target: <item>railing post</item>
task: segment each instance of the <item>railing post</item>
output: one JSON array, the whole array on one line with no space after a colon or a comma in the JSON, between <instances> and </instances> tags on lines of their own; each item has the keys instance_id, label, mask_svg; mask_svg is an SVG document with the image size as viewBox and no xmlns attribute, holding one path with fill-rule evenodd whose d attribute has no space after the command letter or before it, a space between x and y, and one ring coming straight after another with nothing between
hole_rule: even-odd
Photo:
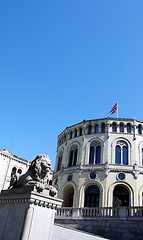
<instances>
[{"instance_id":1,"label":"railing post","mask_svg":"<svg viewBox=\"0 0 143 240\"><path fill-rule=\"evenodd\" d=\"M72 215L73 218L78 218L79 216L79 209L77 208L73 208Z\"/></svg>"},{"instance_id":2,"label":"railing post","mask_svg":"<svg viewBox=\"0 0 143 240\"><path fill-rule=\"evenodd\" d=\"M125 207L120 207L119 210L119 216L120 220L126 220L127 218L127 208Z\"/></svg>"}]
</instances>

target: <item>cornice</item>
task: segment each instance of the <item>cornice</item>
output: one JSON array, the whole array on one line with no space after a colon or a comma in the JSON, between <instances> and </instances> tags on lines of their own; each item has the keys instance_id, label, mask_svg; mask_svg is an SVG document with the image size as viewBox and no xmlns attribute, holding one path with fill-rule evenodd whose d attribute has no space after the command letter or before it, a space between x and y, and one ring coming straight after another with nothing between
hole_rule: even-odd
<instances>
[{"instance_id":1,"label":"cornice","mask_svg":"<svg viewBox=\"0 0 143 240\"><path fill-rule=\"evenodd\" d=\"M62 203L62 200L54 197L52 197L43 193L38 193L34 191L26 191L22 193L22 189L14 189L12 190L3 190L1 194L0 195L0 204L30 204L35 205L46 208L57 209L57 207L61 207ZM24 188L23 190L25 190ZM16 191L13 191L14 190Z\"/></svg>"}]
</instances>

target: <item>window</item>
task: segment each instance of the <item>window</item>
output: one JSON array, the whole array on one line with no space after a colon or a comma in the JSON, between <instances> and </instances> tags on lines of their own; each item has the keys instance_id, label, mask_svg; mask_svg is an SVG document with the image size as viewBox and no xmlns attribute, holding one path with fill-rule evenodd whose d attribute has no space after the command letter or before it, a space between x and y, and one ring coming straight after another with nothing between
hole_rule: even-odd
<instances>
[{"instance_id":1,"label":"window","mask_svg":"<svg viewBox=\"0 0 143 240\"><path fill-rule=\"evenodd\" d=\"M116 146L116 154L115 159L116 159L115 163L117 164L121 164L121 147L120 146Z\"/></svg>"},{"instance_id":2,"label":"window","mask_svg":"<svg viewBox=\"0 0 143 240\"><path fill-rule=\"evenodd\" d=\"M22 169L18 169L15 167L13 167L11 173L11 177L16 174L22 175L20 174L22 174Z\"/></svg>"},{"instance_id":3,"label":"window","mask_svg":"<svg viewBox=\"0 0 143 240\"><path fill-rule=\"evenodd\" d=\"M119 127L120 125L120 132L124 132L124 124L122 123L120 123Z\"/></svg>"},{"instance_id":4,"label":"window","mask_svg":"<svg viewBox=\"0 0 143 240\"><path fill-rule=\"evenodd\" d=\"M138 126L138 134L142 134L142 125L140 123Z\"/></svg>"},{"instance_id":5,"label":"window","mask_svg":"<svg viewBox=\"0 0 143 240\"><path fill-rule=\"evenodd\" d=\"M67 181L72 181L73 177L73 175L71 174L67 177Z\"/></svg>"},{"instance_id":6,"label":"window","mask_svg":"<svg viewBox=\"0 0 143 240\"><path fill-rule=\"evenodd\" d=\"M66 135L64 135L64 143L66 140Z\"/></svg>"},{"instance_id":7,"label":"window","mask_svg":"<svg viewBox=\"0 0 143 240\"><path fill-rule=\"evenodd\" d=\"M96 125L95 126L95 133L98 133L99 132L99 128L98 124Z\"/></svg>"},{"instance_id":8,"label":"window","mask_svg":"<svg viewBox=\"0 0 143 240\"><path fill-rule=\"evenodd\" d=\"M131 133L131 124L129 123L127 123L127 133Z\"/></svg>"},{"instance_id":9,"label":"window","mask_svg":"<svg viewBox=\"0 0 143 240\"><path fill-rule=\"evenodd\" d=\"M96 172L91 172L89 176L89 178L93 180L94 178L95 180L97 176Z\"/></svg>"},{"instance_id":10,"label":"window","mask_svg":"<svg viewBox=\"0 0 143 240\"><path fill-rule=\"evenodd\" d=\"M72 185L69 185L64 188L63 197L63 207L73 207L74 192L74 189Z\"/></svg>"},{"instance_id":11,"label":"window","mask_svg":"<svg viewBox=\"0 0 143 240\"><path fill-rule=\"evenodd\" d=\"M82 128L79 128L79 136L82 136Z\"/></svg>"},{"instance_id":12,"label":"window","mask_svg":"<svg viewBox=\"0 0 143 240\"><path fill-rule=\"evenodd\" d=\"M114 123L112 125L112 132L117 132L117 125L118 124Z\"/></svg>"},{"instance_id":13,"label":"window","mask_svg":"<svg viewBox=\"0 0 143 240\"><path fill-rule=\"evenodd\" d=\"M88 134L91 134L92 132L92 125L89 125L88 128Z\"/></svg>"},{"instance_id":14,"label":"window","mask_svg":"<svg viewBox=\"0 0 143 240\"><path fill-rule=\"evenodd\" d=\"M89 164L100 164L101 158L101 147L99 142L97 141L95 141L91 143L90 148L89 160Z\"/></svg>"},{"instance_id":15,"label":"window","mask_svg":"<svg viewBox=\"0 0 143 240\"><path fill-rule=\"evenodd\" d=\"M142 167L143 165L143 147L141 151L142 157Z\"/></svg>"},{"instance_id":16,"label":"window","mask_svg":"<svg viewBox=\"0 0 143 240\"><path fill-rule=\"evenodd\" d=\"M100 160L101 150L101 146L97 146L96 149L96 163L99 164L100 164Z\"/></svg>"},{"instance_id":17,"label":"window","mask_svg":"<svg viewBox=\"0 0 143 240\"><path fill-rule=\"evenodd\" d=\"M116 164L120 164L127 165L128 163L128 147L125 141L118 141L117 145L118 144L115 149L115 162Z\"/></svg>"},{"instance_id":18,"label":"window","mask_svg":"<svg viewBox=\"0 0 143 240\"><path fill-rule=\"evenodd\" d=\"M78 150L78 146L77 145L73 145L70 149L69 158L69 167L74 166L76 165L77 161Z\"/></svg>"},{"instance_id":19,"label":"window","mask_svg":"<svg viewBox=\"0 0 143 240\"><path fill-rule=\"evenodd\" d=\"M77 129L75 129L74 133L74 137L77 137Z\"/></svg>"},{"instance_id":20,"label":"window","mask_svg":"<svg viewBox=\"0 0 143 240\"><path fill-rule=\"evenodd\" d=\"M57 171L61 170L62 164L63 152L61 151L59 155L58 160Z\"/></svg>"},{"instance_id":21,"label":"window","mask_svg":"<svg viewBox=\"0 0 143 240\"><path fill-rule=\"evenodd\" d=\"M19 178L22 173L22 169L19 168L18 170L17 167L13 167L11 173L10 185L9 185L8 189L10 189L16 186L16 182L18 178Z\"/></svg>"},{"instance_id":22,"label":"window","mask_svg":"<svg viewBox=\"0 0 143 240\"><path fill-rule=\"evenodd\" d=\"M16 174L17 169L15 168L17 167L13 167L11 173L11 177L15 174Z\"/></svg>"},{"instance_id":23,"label":"window","mask_svg":"<svg viewBox=\"0 0 143 240\"><path fill-rule=\"evenodd\" d=\"M90 153L89 164L94 164L94 159L95 151L94 146L91 146L90 149Z\"/></svg>"},{"instance_id":24,"label":"window","mask_svg":"<svg viewBox=\"0 0 143 240\"><path fill-rule=\"evenodd\" d=\"M62 145L61 144L61 139L59 139L59 143L58 146Z\"/></svg>"},{"instance_id":25,"label":"window","mask_svg":"<svg viewBox=\"0 0 143 240\"><path fill-rule=\"evenodd\" d=\"M113 205L114 207L125 206L129 206L129 192L127 188L121 185L116 185L118 186L115 186L113 193Z\"/></svg>"},{"instance_id":26,"label":"window","mask_svg":"<svg viewBox=\"0 0 143 240\"><path fill-rule=\"evenodd\" d=\"M19 168L17 172L21 175L22 174L22 170L20 169Z\"/></svg>"},{"instance_id":27,"label":"window","mask_svg":"<svg viewBox=\"0 0 143 240\"><path fill-rule=\"evenodd\" d=\"M99 207L99 196L100 194L99 187L95 185L91 185L93 186L88 187L85 193L85 202L84 206L87 207Z\"/></svg>"},{"instance_id":28,"label":"window","mask_svg":"<svg viewBox=\"0 0 143 240\"><path fill-rule=\"evenodd\" d=\"M72 138L72 132L70 132L69 137L71 140Z\"/></svg>"},{"instance_id":29,"label":"window","mask_svg":"<svg viewBox=\"0 0 143 240\"><path fill-rule=\"evenodd\" d=\"M127 176L123 173L119 173L117 176L117 179L120 180L124 180L126 177Z\"/></svg>"},{"instance_id":30,"label":"window","mask_svg":"<svg viewBox=\"0 0 143 240\"><path fill-rule=\"evenodd\" d=\"M104 133L105 133L105 123L102 123L101 126L101 132Z\"/></svg>"},{"instance_id":31,"label":"window","mask_svg":"<svg viewBox=\"0 0 143 240\"><path fill-rule=\"evenodd\" d=\"M126 165L128 164L128 150L127 146L123 146L123 164Z\"/></svg>"}]
</instances>

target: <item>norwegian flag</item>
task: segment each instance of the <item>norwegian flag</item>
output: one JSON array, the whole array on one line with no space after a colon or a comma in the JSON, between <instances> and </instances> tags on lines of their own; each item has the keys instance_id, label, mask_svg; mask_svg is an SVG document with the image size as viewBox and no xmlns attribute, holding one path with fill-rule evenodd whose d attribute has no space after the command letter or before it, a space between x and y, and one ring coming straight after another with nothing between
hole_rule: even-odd
<instances>
[{"instance_id":1,"label":"norwegian flag","mask_svg":"<svg viewBox=\"0 0 143 240\"><path fill-rule=\"evenodd\" d=\"M114 114L117 110L118 108L118 104L117 101L115 105L114 105L109 113L112 114Z\"/></svg>"}]
</instances>

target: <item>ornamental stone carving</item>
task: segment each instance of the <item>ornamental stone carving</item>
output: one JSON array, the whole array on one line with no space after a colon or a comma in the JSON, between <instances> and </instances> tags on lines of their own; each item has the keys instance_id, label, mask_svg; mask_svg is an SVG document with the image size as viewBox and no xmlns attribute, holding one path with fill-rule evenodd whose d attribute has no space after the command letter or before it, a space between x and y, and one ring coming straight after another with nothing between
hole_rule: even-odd
<instances>
[{"instance_id":1,"label":"ornamental stone carving","mask_svg":"<svg viewBox=\"0 0 143 240\"><path fill-rule=\"evenodd\" d=\"M122 147L123 146L127 146L127 144L124 140L120 140L116 143Z\"/></svg>"},{"instance_id":2,"label":"ornamental stone carving","mask_svg":"<svg viewBox=\"0 0 143 240\"><path fill-rule=\"evenodd\" d=\"M30 166L27 172L24 174L20 176L16 174L12 176L10 183L9 189L16 188L21 188L27 186L32 186L36 187L37 192L41 192L45 189L49 191L49 195L53 196L57 194L57 190L51 185L52 179L53 174L51 168L51 162L48 156L49 155L42 154L37 156L36 156L34 160L32 161Z\"/></svg>"},{"instance_id":3,"label":"ornamental stone carving","mask_svg":"<svg viewBox=\"0 0 143 240\"><path fill-rule=\"evenodd\" d=\"M94 141L92 141L90 145L91 146L96 146L100 145L100 142L96 140Z\"/></svg>"}]
</instances>

